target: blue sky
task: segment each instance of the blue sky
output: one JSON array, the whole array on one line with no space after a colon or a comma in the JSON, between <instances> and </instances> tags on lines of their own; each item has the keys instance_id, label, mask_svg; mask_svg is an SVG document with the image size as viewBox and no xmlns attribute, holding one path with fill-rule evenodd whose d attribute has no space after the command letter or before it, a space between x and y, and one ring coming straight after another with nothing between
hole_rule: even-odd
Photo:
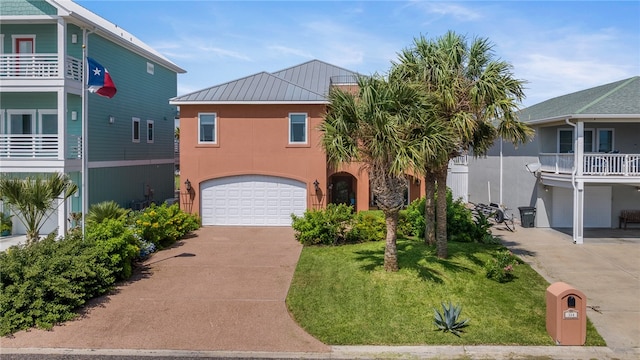
<instances>
[{"instance_id":1,"label":"blue sky","mask_svg":"<svg viewBox=\"0 0 640 360\"><path fill-rule=\"evenodd\" d=\"M486 37L493 43L496 56L511 63L516 77L527 81L525 107L553 97L634 76L640 75L640 1L464 1L460 2L406 1L272 1L84 0L75 0L81 5L131 33L186 70L186 74L178 75L178 96L264 71L272 72L311 60L317 59L364 74L385 73L399 51L411 45L415 37L437 38L450 29L471 38Z\"/></svg>"}]
</instances>

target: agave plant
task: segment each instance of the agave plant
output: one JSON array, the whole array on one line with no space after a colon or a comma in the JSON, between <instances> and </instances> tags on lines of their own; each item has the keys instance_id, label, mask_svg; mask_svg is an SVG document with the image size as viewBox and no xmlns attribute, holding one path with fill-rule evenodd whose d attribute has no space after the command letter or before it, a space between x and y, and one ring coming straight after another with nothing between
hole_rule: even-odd
<instances>
[{"instance_id":1,"label":"agave plant","mask_svg":"<svg viewBox=\"0 0 640 360\"><path fill-rule=\"evenodd\" d=\"M459 337L461 332L463 332L462 328L468 326L469 318L462 321L458 321L459 316L462 310L462 306L454 306L450 301L448 308L445 303L442 303L443 312L441 313L436 309L434 307L434 324L439 328L436 330L440 330L444 332L450 332L455 335Z\"/></svg>"}]
</instances>

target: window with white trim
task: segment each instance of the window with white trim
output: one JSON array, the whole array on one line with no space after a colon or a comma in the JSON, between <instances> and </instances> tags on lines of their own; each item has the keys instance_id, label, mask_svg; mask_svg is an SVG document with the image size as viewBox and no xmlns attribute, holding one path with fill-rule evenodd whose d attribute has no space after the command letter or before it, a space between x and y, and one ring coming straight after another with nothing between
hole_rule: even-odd
<instances>
[{"instance_id":1,"label":"window with white trim","mask_svg":"<svg viewBox=\"0 0 640 360\"><path fill-rule=\"evenodd\" d=\"M152 120L147 120L147 143L153 143L154 141L154 121Z\"/></svg>"},{"instance_id":2,"label":"window with white trim","mask_svg":"<svg viewBox=\"0 0 640 360\"><path fill-rule=\"evenodd\" d=\"M198 143L217 144L217 117L216 113L198 113Z\"/></svg>"},{"instance_id":3,"label":"window with white trim","mask_svg":"<svg viewBox=\"0 0 640 360\"><path fill-rule=\"evenodd\" d=\"M574 135L573 129L558 129L558 141L557 148L558 153L570 153L574 151L573 145L574 145ZM583 148L585 153L593 152L594 146L594 129L584 129Z\"/></svg>"},{"instance_id":4,"label":"window with white trim","mask_svg":"<svg viewBox=\"0 0 640 360\"><path fill-rule=\"evenodd\" d=\"M141 132L140 125L140 120L141 119L133 117L135 118L132 118L132 142L137 143L141 142L140 141L140 130Z\"/></svg>"},{"instance_id":5,"label":"window with white trim","mask_svg":"<svg viewBox=\"0 0 640 360\"><path fill-rule=\"evenodd\" d=\"M19 135L36 134L38 133L36 127L36 110L24 110L7 110L7 134Z\"/></svg>"},{"instance_id":6,"label":"window with white trim","mask_svg":"<svg viewBox=\"0 0 640 360\"><path fill-rule=\"evenodd\" d=\"M307 144L307 122L308 122L306 113L289 113L289 144Z\"/></svg>"}]
</instances>

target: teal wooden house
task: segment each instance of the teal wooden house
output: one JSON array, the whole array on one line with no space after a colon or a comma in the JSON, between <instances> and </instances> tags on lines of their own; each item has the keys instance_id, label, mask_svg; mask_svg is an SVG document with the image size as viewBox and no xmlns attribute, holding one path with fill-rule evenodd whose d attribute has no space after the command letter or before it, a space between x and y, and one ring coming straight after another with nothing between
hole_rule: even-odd
<instances>
[{"instance_id":1,"label":"teal wooden house","mask_svg":"<svg viewBox=\"0 0 640 360\"><path fill-rule=\"evenodd\" d=\"M67 228L69 215L95 203L112 200L124 207L138 208L152 201L161 202L174 196L174 120L178 110L167 101L177 95L177 75L185 71L131 34L72 1L40 0L1 0L0 5L0 165L2 174L21 177L54 172L65 173L83 190L60 205L42 230L42 235L55 230L62 234ZM84 56L93 58L107 69L117 89L117 94L111 99L87 92L83 80ZM25 233L15 220L13 234ZM0 205L0 211L7 213L6 206Z\"/></svg>"}]
</instances>

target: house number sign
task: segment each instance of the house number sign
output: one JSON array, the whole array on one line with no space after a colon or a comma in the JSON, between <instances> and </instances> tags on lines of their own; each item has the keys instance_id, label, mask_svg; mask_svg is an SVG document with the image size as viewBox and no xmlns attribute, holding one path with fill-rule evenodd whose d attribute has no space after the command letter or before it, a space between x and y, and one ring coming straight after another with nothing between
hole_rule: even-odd
<instances>
[{"instance_id":1,"label":"house number sign","mask_svg":"<svg viewBox=\"0 0 640 360\"><path fill-rule=\"evenodd\" d=\"M563 311L563 319L577 319L579 318L578 314L579 315L578 311L570 309Z\"/></svg>"}]
</instances>

